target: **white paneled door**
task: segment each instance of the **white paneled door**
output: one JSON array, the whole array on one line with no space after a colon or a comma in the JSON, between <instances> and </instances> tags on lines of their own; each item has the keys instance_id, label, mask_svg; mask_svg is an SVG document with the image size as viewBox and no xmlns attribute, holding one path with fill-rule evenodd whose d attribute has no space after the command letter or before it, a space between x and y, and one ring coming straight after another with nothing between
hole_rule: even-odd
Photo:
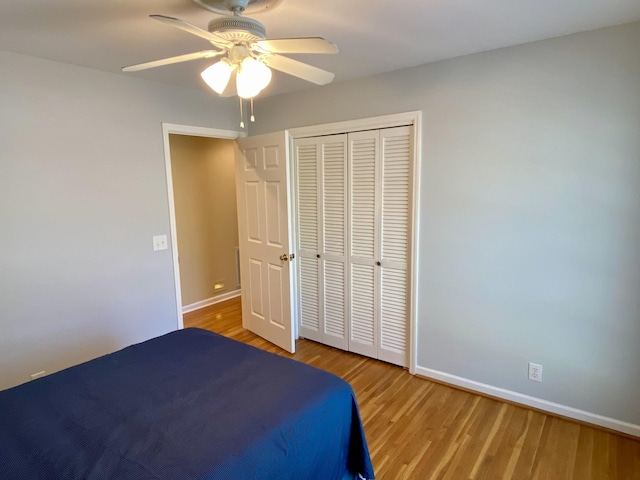
<instances>
[{"instance_id":1,"label":"white paneled door","mask_svg":"<svg viewBox=\"0 0 640 480\"><path fill-rule=\"evenodd\" d=\"M288 136L285 131L272 134L262 135L237 140L238 150L236 156L236 174L241 277L242 281L242 315L244 327L291 353L295 350L294 330L292 321L291 268L290 264L294 259L291 253L288 169Z\"/></svg>"}]
</instances>

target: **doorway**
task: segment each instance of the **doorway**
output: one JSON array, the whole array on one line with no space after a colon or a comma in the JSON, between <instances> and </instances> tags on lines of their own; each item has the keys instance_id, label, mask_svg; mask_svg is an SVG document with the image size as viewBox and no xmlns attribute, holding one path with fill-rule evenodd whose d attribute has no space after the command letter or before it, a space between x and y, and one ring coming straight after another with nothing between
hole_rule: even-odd
<instances>
[{"instance_id":1,"label":"doorway","mask_svg":"<svg viewBox=\"0 0 640 480\"><path fill-rule=\"evenodd\" d=\"M237 219L235 207L235 180L234 159L235 139L245 135L241 132L169 124L163 124L164 149L170 219L171 240L174 271L178 328L183 328L183 314L240 295L240 280L237 264Z\"/></svg>"}]
</instances>

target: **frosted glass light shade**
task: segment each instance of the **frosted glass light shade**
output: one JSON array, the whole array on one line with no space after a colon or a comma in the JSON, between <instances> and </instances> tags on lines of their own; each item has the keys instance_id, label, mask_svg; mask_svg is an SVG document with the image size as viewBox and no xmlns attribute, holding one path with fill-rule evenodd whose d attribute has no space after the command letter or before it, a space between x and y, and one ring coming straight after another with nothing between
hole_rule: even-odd
<instances>
[{"instance_id":1,"label":"frosted glass light shade","mask_svg":"<svg viewBox=\"0 0 640 480\"><path fill-rule=\"evenodd\" d=\"M272 76L271 70L262 62L251 57L247 57L242 62L236 74L236 84L238 96L242 98L250 98L254 97L269 84Z\"/></svg>"},{"instance_id":2,"label":"frosted glass light shade","mask_svg":"<svg viewBox=\"0 0 640 480\"><path fill-rule=\"evenodd\" d=\"M222 94L228 84L229 80L234 68L227 58L223 58L206 69L201 72L201 76L208 86L218 94Z\"/></svg>"}]
</instances>

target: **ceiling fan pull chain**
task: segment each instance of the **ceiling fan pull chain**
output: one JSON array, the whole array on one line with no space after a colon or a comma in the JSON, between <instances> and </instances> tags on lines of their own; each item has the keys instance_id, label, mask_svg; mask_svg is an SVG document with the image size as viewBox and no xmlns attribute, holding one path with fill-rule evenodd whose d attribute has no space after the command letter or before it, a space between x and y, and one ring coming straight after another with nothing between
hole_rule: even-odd
<instances>
[{"instance_id":1,"label":"ceiling fan pull chain","mask_svg":"<svg viewBox=\"0 0 640 480\"><path fill-rule=\"evenodd\" d=\"M243 110L242 99L241 97L237 97L239 98L240 114L240 127L242 128L246 127L245 126L243 119Z\"/></svg>"},{"instance_id":2,"label":"ceiling fan pull chain","mask_svg":"<svg viewBox=\"0 0 640 480\"><path fill-rule=\"evenodd\" d=\"M250 100L251 113L250 120L251 122L255 122L254 111L254 109L253 96Z\"/></svg>"}]
</instances>

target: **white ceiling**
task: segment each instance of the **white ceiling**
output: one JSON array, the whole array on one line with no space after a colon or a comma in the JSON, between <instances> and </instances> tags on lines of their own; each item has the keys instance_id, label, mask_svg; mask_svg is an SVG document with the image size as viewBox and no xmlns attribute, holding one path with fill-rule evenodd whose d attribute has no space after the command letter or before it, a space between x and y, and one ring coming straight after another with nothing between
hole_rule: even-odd
<instances>
[{"instance_id":1,"label":"white ceiling","mask_svg":"<svg viewBox=\"0 0 640 480\"><path fill-rule=\"evenodd\" d=\"M283 0L275 9L250 15L266 25L268 38L322 36L339 45L340 53L336 55L299 55L295 58L334 72L337 82L477 52L640 20L640 0L491 0L483 2L476 0L398 0L394 2L378 0ZM174 16L205 29L209 20L216 15L187 0L0 0L0 49L117 73L123 66L206 49L211 45L206 41L148 18L149 13ZM135 73L122 74L209 91L198 75L213 60L198 60ZM270 95L312 87L308 83L277 72L271 84L263 94Z\"/></svg>"}]
</instances>

